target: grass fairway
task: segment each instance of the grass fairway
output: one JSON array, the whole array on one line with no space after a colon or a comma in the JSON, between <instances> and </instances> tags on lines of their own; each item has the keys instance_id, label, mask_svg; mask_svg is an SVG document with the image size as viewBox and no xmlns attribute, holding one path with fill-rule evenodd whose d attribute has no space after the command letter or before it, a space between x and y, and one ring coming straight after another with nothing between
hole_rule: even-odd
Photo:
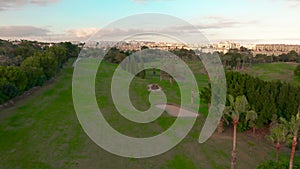
<instances>
[{"instance_id":1,"label":"grass fairway","mask_svg":"<svg viewBox=\"0 0 300 169\"><path fill-rule=\"evenodd\" d=\"M269 80L267 81L274 80L279 80L288 82L292 83L296 85L300 85L300 78L295 77L294 75L294 71L298 64L299 63L292 63L288 62L284 63L282 62L279 62L275 63L261 63L253 64L253 66L248 68L242 72L261 78L263 80Z\"/></svg>"},{"instance_id":2,"label":"grass fairway","mask_svg":"<svg viewBox=\"0 0 300 169\"><path fill-rule=\"evenodd\" d=\"M192 130L189 134L181 143L171 150L161 155L155 157L143 159L133 159L125 158L113 155L100 148L89 139L80 126L73 108L71 83L73 69L70 63L52 83L45 86L27 98L16 103L13 107L1 110L0 115L0 168L26 168L30 169L37 168L103 168L103 169L120 168L132 169L139 168L155 168L164 169L170 168L174 169L213 168L230 168L230 157L232 145L232 131L229 127L223 134L214 134L205 144L199 144L198 139L202 124L205 119L202 115L197 121ZM98 73L96 81L96 91L98 104L108 122L116 129L121 132L128 135L138 137L145 137L155 135L167 129L173 122L175 118L169 116L165 113L155 121L148 124L136 124L127 120L116 112L109 95L110 89L110 76L116 65L104 63ZM274 148L263 139L253 137L243 133L238 133L237 141L237 168L249 169L253 169L262 161L269 159L274 159ZM170 102L179 103L179 96L176 89L176 85L171 86L167 81L160 82L155 76L150 77L150 73L147 72L150 78L146 80L135 78L131 86L131 99L133 103L138 109L145 110L149 107L148 96L145 85L151 82L155 82L162 86L167 95ZM197 81L204 85L207 77L196 74ZM202 104L200 111L207 111L207 106ZM285 155L290 152L287 149Z\"/></svg>"}]
</instances>

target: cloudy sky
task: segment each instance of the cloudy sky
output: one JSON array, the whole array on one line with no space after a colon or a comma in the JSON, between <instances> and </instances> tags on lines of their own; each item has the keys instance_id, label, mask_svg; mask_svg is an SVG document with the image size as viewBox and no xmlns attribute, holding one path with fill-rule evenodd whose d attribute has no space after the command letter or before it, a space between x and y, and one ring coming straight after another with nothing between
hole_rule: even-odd
<instances>
[{"instance_id":1,"label":"cloudy sky","mask_svg":"<svg viewBox=\"0 0 300 169\"><path fill-rule=\"evenodd\" d=\"M121 18L136 14L145 13L159 13L166 14L180 18L192 24L200 31L211 41L231 40L249 43L281 43L300 44L300 0L208 0L210 1L193 0L89 0L85 1L81 0L0 0L0 39L27 39L45 41L73 41L77 40L84 41L97 31L103 29L109 24ZM186 26L178 25L177 30L184 31L189 28ZM114 29L109 32L114 35Z\"/></svg>"}]
</instances>

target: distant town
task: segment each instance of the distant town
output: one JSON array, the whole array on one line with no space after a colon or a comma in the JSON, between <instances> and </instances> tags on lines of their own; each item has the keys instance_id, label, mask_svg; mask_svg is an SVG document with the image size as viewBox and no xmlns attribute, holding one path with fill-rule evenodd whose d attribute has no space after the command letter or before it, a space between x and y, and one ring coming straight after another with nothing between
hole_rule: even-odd
<instances>
[{"instance_id":1,"label":"distant town","mask_svg":"<svg viewBox=\"0 0 300 169\"><path fill-rule=\"evenodd\" d=\"M115 47L123 51L138 51L145 47L150 49L171 50L181 49L194 50L198 50L204 53L212 53L217 52L225 54L233 50L240 50L241 48L245 48L250 51L254 57L258 54L261 54L269 56L277 56L288 53L291 51L295 51L300 54L300 45L284 44L242 44L230 41L224 41L211 44L188 44L168 42L159 42L139 41L132 41L124 41L118 42L110 41L90 42L89 46L92 46L96 48L108 49L112 47ZM41 48L48 47L58 44L54 42L39 42L35 41L35 44ZM10 42L15 45L19 45L27 40L15 40ZM74 41L73 44L79 47L83 47L85 44L84 42Z\"/></svg>"},{"instance_id":2,"label":"distant town","mask_svg":"<svg viewBox=\"0 0 300 169\"><path fill-rule=\"evenodd\" d=\"M203 53L210 53L217 52L225 54L232 50L240 50L241 48L245 48L252 52L254 58L258 54L263 54L269 56L278 56L282 54L286 54L293 50L300 54L300 45L280 44L242 44L229 41L225 41L211 44L187 44L167 42L153 42L139 41L117 42L119 43L102 41L103 42L93 42L96 48L110 48L114 46L119 49L125 51L137 51L142 49L142 47L147 47L151 49L170 50L180 49L195 50L199 50Z\"/></svg>"}]
</instances>

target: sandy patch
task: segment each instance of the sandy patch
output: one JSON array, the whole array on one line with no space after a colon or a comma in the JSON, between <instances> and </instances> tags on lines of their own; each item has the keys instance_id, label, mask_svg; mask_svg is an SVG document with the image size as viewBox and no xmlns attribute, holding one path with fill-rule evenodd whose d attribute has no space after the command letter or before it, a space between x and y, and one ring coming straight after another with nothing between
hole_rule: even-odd
<instances>
[{"instance_id":1,"label":"sandy patch","mask_svg":"<svg viewBox=\"0 0 300 169\"><path fill-rule=\"evenodd\" d=\"M179 107L174 105L172 105L166 104L168 105L162 104L158 104L160 105L155 105L156 107L164 110L170 115L176 117L198 117L198 113L193 112Z\"/></svg>"}]
</instances>

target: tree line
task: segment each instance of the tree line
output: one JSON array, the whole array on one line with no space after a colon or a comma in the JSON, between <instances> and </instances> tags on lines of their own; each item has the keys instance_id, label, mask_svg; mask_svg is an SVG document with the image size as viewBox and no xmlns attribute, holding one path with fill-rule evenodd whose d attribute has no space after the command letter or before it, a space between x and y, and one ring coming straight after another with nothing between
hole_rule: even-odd
<instances>
[{"instance_id":1,"label":"tree line","mask_svg":"<svg viewBox=\"0 0 300 169\"><path fill-rule=\"evenodd\" d=\"M19 46L13 45L9 46L6 42L4 47L9 47L10 55L5 55L7 62L2 63L0 66L0 104L2 104L17 96L22 94L26 91L36 86L41 86L48 80L55 76L63 66L68 59L72 57L77 57L79 50L79 48L69 42L66 42L54 45L54 46L42 48L35 45L36 43L26 41ZM3 45L4 42L1 41ZM5 54L4 52L1 54Z\"/></svg>"},{"instance_id":2,"label":"tree line","mask_svg":"<svg viewBox=\"0 0 300 169\"><path fill-rule=\"evenodd\" d=\"M242 49L240 50L230 50L228 53L224 54L222 53L218 53L222 61L225 68L232 70L243 70L247 67L245 66L250 66L255 63L264 63L283 62L295 62L300 63L300 55L295 51L290 51L290 52L286 54L282 54L278 56L273 55L269 56L268 56L264 54L256 54L254 58L253 55L250 50Z\"/></svg>"},{"instance_id":3,"label":"tree line","mask_svg":"<svg viewBox=\"0 0 300 169\"><path fill-rule=\"evenodd\" d=\"M227 93L235 97L243 95L247 98L252 109L256 111L258 115L256 126L262 127L270 123L274 114L278 116L284 118L289 119L297 113L298 107L300 103L300 87L293 85L289 83L278 81L264 81L256 77L246 74L242 74L238 72L230 72L226 72L227 89ZM201 96L208 104L210 101L210 85L201 91ZM250 127L244 123L239 123L238 129L241 131L247 130Z\"/></svg>"}]
</instances>

